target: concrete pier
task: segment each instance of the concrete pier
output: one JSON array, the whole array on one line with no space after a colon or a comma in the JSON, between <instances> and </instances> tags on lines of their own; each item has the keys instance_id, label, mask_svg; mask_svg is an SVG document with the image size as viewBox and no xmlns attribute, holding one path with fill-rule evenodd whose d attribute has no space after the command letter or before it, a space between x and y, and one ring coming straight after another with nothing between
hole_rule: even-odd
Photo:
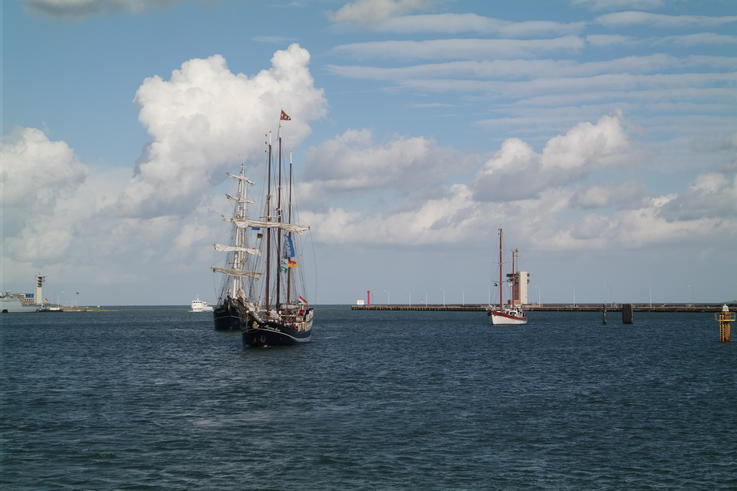
<instances>
[{"instance_id":1,"label":"concrete pier","mask_svg":"<svg viewBox=\"0 0 737 491\"><path fill-rule=\"evenodd\" d=\"M489 309L489 305L483 304L468 304L464 305L458 304L411 304L376 304L372 305L351 305L352 310L405 311L485 311ZM704 304L647 304L631 304L634 312L720 312L724 303ZM549 304L541 305L531 304L523 306L526 312L601 312L603 308L601 303L594 304ZM607 312L622 312L622 304L606 304ZM731 311L737 309L737 304L729 304Z\"/></svg>"}]
</instances>

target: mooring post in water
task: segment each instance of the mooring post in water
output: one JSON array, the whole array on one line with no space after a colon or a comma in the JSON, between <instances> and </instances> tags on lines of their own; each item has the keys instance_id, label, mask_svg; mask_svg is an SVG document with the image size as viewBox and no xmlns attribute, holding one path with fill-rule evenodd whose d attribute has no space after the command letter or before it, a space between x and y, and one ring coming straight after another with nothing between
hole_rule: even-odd
<instances>
[{"instance_id":1,"label":"mooring post in water","mask_svg":"<svg viewBox=\"0 0 737 491\"><path fill-rule=\"evenodd\" d=\"M634 320L634 312L632 304L622 304L622 320L623 324L633 324Z\"/></svg>"},{"instance_id":2,"label":"mooring post in water","mask_svg":"<svg viewBox=\"0 0 737 491\"><path fill-rule=\"evenodd\" d=\"M607 308L606 304L603 304L602 307L602 312L603 316L602 320L603 324L607 324Z\"/></svg>"},{"instance_id":3,"label":"mooring post in water","mask_svg":"<svg viewBox=\"0 0 737 491\"><path fill-rule=\"evenodd\" d=\"M722 311L714 315L720 324L720 342L725 343L731 342L731 323L735 321L735 313L729 311L729 307L725 304L723 304Z\"/></svg>"}]
</instances>

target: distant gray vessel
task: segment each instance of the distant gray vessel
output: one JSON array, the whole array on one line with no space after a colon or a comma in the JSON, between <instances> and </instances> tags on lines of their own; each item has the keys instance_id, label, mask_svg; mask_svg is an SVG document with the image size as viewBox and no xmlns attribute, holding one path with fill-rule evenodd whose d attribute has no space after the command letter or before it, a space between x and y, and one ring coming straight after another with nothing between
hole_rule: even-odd
<instances>
[{"instance_id":1,"label":"distant gray vessel","mask_svg":"<svg viewBox=\"0 0 737 491\"><path fill-rule=\"evenodd\" d=\"M5 291L0 293L0 313L36 312L45 307L43 299L42 287L46 277L38 273L35 278L36 285L35 294L16 293Z\"/></svg>"},{"instance_id":2,"label":"distant gray vessel","mask_svg":"<svg viewBox=\"0 0 737 491\"><path fill-rule=\"evenodd\" d=\"M5 313L30 312L34 312L42 306L36 305L33 298L28 298L26 294L9 292L0 292L0 312Z\"/></svg>"}]
</instances>

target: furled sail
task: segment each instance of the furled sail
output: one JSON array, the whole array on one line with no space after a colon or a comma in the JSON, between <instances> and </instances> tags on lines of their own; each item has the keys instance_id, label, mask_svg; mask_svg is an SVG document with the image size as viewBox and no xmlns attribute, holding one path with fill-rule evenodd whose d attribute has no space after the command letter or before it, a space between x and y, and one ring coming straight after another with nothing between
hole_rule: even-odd
<instances>
[{"instance_id":1,"label":"furled sail","mask_svg":"<svg viewBox=\"0 0 737 491\"><path fill-rule=\"evenodd\" d=\"M254 272L237 269L232 269L215 267L211 267L212 271L226 274L231 276L244 277L250 277L256 279L260 279L262 274L258 272Z\"/></svg>"},{"instance_id":2,"label":"furled sail","mask_svg":"<svg viewBox=\"0 0 737 491\"><path fill-rule=\"evenodd\" d=\"M214 247L216 251L227 252L244 252L248 254L255 255L260 255L260 251L258 249L226 245L215 243Z\"/></svg>"},{"instance_id":3,"label":"furled sail","mask_svg":"<svg viewBox=\"0 0 737 491\"><path fill-rule=\"evenodd\" d=\"M254 184L254 182L244 176L232 174L233 173L228 173L227 175L232 178L244 181L250 184Z\"/></svg>"},{"instance_id":4,"label":"furled sail","mask_svg":"<svg viewBox=\"0 0 737 491\"><path fill-rule=\"evenodd\" d=\"M239 228L255 227L260 228L279 228L286 231L296 233L302 233L309 230L309 226L277 222L275 221L256 220L248 219L239 219L228 217L224 217L224 220L232 222Z\"/></svg>"},{"instance_id":5,"label":"furled sail","mask_svg":"<svg viewBox=\"0 0 737 491\"><path fill-rule=\"evenodd\" d=\"M231 195L226 193L225 195L227 199L231 200L236 201L239 203L246 203L251 204L255 203L253 200L242 198L235 197Z\"/></svg>"}]
</instances>

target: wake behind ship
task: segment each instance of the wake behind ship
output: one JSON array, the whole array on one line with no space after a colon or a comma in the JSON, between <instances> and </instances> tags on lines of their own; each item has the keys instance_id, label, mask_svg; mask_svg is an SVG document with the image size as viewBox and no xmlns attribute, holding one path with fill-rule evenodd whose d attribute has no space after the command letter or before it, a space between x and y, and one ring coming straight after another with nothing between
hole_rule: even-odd
<instances>
[{"instance_id":1,"label":"wake behind ship","mask_svg":"<svg viewBox=\"0 0 737 491\"><path fill-rule=\"evenodd\" d=\"M228 174L235 182L235 194L226 194L226 198L234 202L233 216L223 218L232 224L230 244L214 244L215 250L227 253L226 267L212 267L213 271L225 274L225 280L214 313L215 330L241 331L244 346L269 346L298 344L310 341L314 314L314 310L304 297L304 277L299 273L299 235L309 230L309 226L294 224L293 163L290 155L288 170L282 163L281 121L289 121L289 116L282 110L277 138L277 155L275 160L270 134L267 143L267 173L263 191L262 214L254 217L249 214L249 205L255 205L255 201L249 198L248 187L256 184L245 176L245 163L238 175Z\"/></svg>"}]
</instances>

